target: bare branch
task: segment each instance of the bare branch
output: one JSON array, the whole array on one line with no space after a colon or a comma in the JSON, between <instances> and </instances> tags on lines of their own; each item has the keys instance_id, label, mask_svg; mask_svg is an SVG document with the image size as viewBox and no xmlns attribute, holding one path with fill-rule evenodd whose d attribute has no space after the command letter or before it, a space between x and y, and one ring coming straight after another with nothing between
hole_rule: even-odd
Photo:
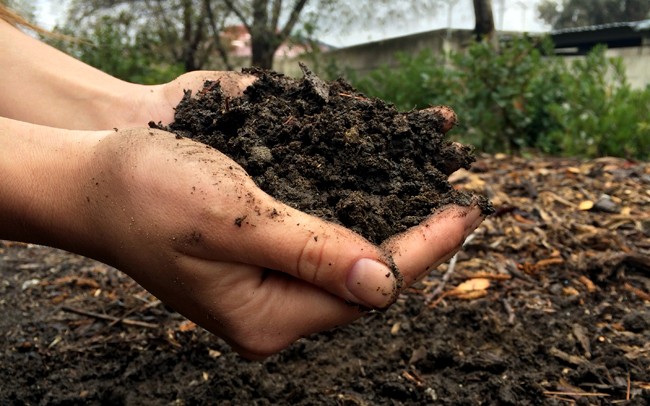
<instances>
[{"instance_id":1,"label":"bare branch","mask_svg":"<svg viewBox=\"0 0 650 406\"><path fill-rule=\"evenodd\" d=\"M290 16L287 22L280 32L279 36L280 38L280 43L284 41L288 37L298 20L303 9L307 2L307 0L297 0L292 8Z\"/></svg>"},{"instance_id":2,"label":"bare branch","mask_svg":"<svg viewBox=\"0 0 650 406\"><path fill-rule=\"evenodd\" d=\"M229 9L231 11L236 15L248 31L250 34L252 28L250 23L247 21L246 17L238 7L236 7L236 6L232 0L224 0L224 2Z\"/></svg>"},{"instance_id":3,"label":"bare branch","mask_svg":"<svg viewBox=\"0 0 650 406\"><path fill-rule=\"evenodd\" d=\"M278 25L282 7L282 0L273 0L273 8L271 20L271 25L270 25L274 30Z\"/></svg>"},{"instance_id":4,"label":"bare branch","mask_svg":"<svg viewBox=\"0 0 650 406\"><path fill-rule=\"evenodd\" d=\"M227 50L220 38L221 29L219 29L209 0L204 0L204 5L208 20L213 33L213 39L215 43L216 50L224 63L226 70L233 70L233 66L231 65Z\"/></svg>"}]
</instances>

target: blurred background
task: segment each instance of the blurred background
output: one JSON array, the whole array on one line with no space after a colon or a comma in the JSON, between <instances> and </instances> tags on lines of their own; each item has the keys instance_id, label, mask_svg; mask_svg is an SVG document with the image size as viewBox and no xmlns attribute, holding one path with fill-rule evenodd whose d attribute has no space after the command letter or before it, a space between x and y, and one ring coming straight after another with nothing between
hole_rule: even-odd
<instances>
[{"instance_id":1,"label":"blurred background","mask_svg":"<svg viewBox=\"0 0 650 406\"><path fill-rule=\"evenodd\" d=\"M452 106L463 120L453 135L489 153L568 155L591 157L611 155L648 161L650 151L650 0L414 0L397 2L384 0L348 2L333 0L122 0L0 0L39 26L65 36L41 36L43 40L96 67L122 79L140 83L163 83L187 71L201 69L234 70L253 65L298 77L300 60L325 79L345 78L365 94L389 101L404 111L443 103Z\"/></svg>"}]
</instances>

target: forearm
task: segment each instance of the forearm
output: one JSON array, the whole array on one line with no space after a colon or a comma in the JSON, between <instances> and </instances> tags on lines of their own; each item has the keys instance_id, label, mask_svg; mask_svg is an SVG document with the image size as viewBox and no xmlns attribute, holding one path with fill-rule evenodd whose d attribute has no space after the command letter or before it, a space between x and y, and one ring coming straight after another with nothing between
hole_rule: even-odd
<instances>
[{"instance_id":1,"label":"forearm","mask_svg":"<svg viewBox=\"0 0 650 406\"><path fill-rule=\"evenodd\" d=\"M148 92L155 88L133 84L117 79L71 57L21 32L0 19L0 76L2 80L2 92L0 96L0 116L37 124L61 128L96 130L128 125L133 126L146 126L147 121L141 118L143 112L140 105Z\"/></svg>"},{"instance_id":2,"label":"forearm","mask_svg":"<svg viewBox=\"0 0 650 406\"><path fill-rule=\"evenodd\" d=\"M106 133L60 130L21 122L0 117L0 201L0 239L4 239L44 244L78 252L88 252L91 248L83 245L88 241L89 234L83 188L88 182L93 148Z\"/></svg>"}]
</instances>

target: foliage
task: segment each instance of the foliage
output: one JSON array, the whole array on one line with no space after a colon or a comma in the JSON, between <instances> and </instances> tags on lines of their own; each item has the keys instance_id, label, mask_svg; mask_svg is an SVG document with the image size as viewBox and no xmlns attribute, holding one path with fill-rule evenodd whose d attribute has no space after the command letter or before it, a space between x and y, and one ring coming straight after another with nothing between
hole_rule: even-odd
<instances>
[{"instance_id":1,"label":"foliage","mask_svg":"<svg viewBox=\"0 0 650 406\"><path fill-rule=\"evenodd\" d=\"M102 27L95 27L104 23L104 17L116 18L120 15L131 20L130 30L127 35L146 31L157 38L158 52L171 65L182 65L184 71L204 69L221 70L233 70L238 63L271 69L274 54L280 45L294 37L297 31L313 34L335 29L340 31L343 26L376 25L386 24L396 18L405 19L413 13L430 13L436 10L440 0L428 0L401 2L386 0L347 2L336 0L296 0L289 2L278 0L149 0L70 0L69 13L65 26L69 27L67 32L83 31L96 39L100 39ZM223 34L227 27L231 27L242 24L251 35L252 60L231 62L230 42Z\"/></svg>"},{"instance_id":2,"label":"foliage","mask_svg":"<svg viewBox=\"0 0 650 406\"><path fill-rule=\"evenodd\" d=\"M595 49L586 59L574 61L571 70L562 74L558 83L570 97L564 103L549 105L549 110L560 127L550 134L550 139L564 151L570 154L584 154L591 156L611 155L649 159L650 152L650 86L642 90L632 90L626 80L625 71L619 59L608 59L604 57L605 48Z\"/></svg>"},{"instance_id":3,"label":"foliage","mask_svg":"<svg viewBox=\"0 0 650 406\"><path fill-rule=\"evenodd\" d=\"M16 12L21 16L29 21L34 21L34 6L32 3L25 0L0 0L0 4L3 5Z\"/></svg>"},{"instance_id":4,"label":"foliage","mask_svg":"<svg viewBox=\"0 0 650 406\"><path fill-rule=\"evenodd\" d=\"M143 35L155 39L156 42L146 45L150 48L156 45L156 52L168 63L174 65L182 65L184 71L207 69L230 68L228 60L223 57L227 54L219 35L223 30L227 13L222 2L206 0L181 0L159 1L124 0L72 0L65 26L74 31L97 32L103 30L102 25L106 22L105 18L129 21L129 29L121 32L128 37ZM222 64L217 63L218 58L222 59Z\"/></svg>"},{"instance_id":5,"label":"foliage","mask_svg":"<svg viewBox=\"0 0 650 406\"><path fill-rule=\"evenodd\" d=\"M551 54L552 44L547 40L516 37L502 44L498 51L488 43L476 42L465 51L437 57L428 49L415 56L399 55L395 67L385 66L362 77L347 71L346 75L363 93L393 102L401 111L447 103L460 113L461 125L457 131L464 142L468 142L487 152L521 152L532 149L547 153L591 156L610 155L648 159L650 155L650 88L643 90L632 89L627 82L620 60L606 58L604 48L595 49L584 61L580 60L570 63Z\"/></svg>"},{"instance_id":6,"label":"foliage","mask_svg":"<svg viewBox=\"0 0 650 406\"><path fill-rule=\"evenodd\" d=\"M617 22L625 22L636 21L650 18L650 1L645 0L544 0L538 5L538 11L540 18L557 29L603 24Z\"/></svg>"},{"instance_id":7,"label":"foliage","mask_svg":"<svg viewBox=\"0 0 650 406\"><path fill-rule=\"evenodd\" d=\"M165 58L158 54L158 46L162 41L155 34L145 30L139 30L135 24L132 15L124 13L114 16L105 15L99 18L96 24L91 25L75 32L70 28L63 28L58 31L70 36L70 40L58 38L44 38L44 39L73 56L103 71L121 79L134 83L151 84L166 82L176 77L183 72L183 67L178 63L170 65Z\"/></svg>"}]
</instances>

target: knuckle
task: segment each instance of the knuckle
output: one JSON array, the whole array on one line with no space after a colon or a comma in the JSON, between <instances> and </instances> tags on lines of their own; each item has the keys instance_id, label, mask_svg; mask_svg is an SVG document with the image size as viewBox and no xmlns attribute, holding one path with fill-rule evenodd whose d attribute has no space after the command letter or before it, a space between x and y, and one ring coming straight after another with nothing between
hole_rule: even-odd
<instances>
[{"instance_id":1,"label":"knuckle","mask_svg":"<svg viewBox=\"0 0 650 406\"><path fill-rule=\"evenodd\" d=\"M327 236L322 235L311 234L306 239L300 252L296 265L296 275L302 279L315 283L319 281L323 273L321 272L325 264L326 249L328 241Z\"/></svg>"}]
</instances>

